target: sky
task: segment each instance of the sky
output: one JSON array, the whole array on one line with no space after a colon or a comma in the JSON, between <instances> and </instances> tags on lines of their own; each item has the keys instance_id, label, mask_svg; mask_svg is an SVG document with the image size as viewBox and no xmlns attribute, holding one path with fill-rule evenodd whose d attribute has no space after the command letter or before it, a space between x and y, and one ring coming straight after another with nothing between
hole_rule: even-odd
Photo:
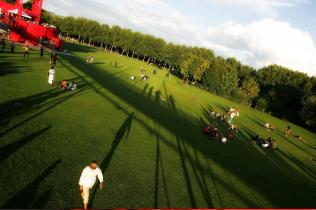
<instances>
[{"instance_id":1,"label":"sky","mask_svg":"<svg viewBox=\"0 0 316 210\"><path fill-rule=\"evenodd\" d=\"M65 16L85 17L111 25L116 25L156 36L164 39L169 42L191 46L200 46L210 48L218 55L226 57L234 57L244 63L257 68L272 64L278 64L299 71L304 72L312 76L316 76L316 0L44 0L44 8L57 14Z\"/></svg>"}]
</instances>

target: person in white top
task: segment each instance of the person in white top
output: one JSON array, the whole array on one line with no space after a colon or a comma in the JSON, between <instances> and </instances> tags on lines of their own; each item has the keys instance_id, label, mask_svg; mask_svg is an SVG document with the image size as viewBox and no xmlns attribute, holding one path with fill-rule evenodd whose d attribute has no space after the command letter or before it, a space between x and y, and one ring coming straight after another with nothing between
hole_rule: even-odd
<instances>
[{"instance_id":1,"label":"person in white top","mask_svg":"<svg viewBox=\"0 0 316 210\"><path fill-rule=\"evenodd\" d=\"M100 183L100 186L99 186L102 191L103 187L103 175L101 169L98 167L97 162L98 161L92 161L88 166L84 168L80 177L79 184L80 188L80 192L83 200L84 205L84 209L87 209L88 207L89 198L90 190L94 185L96 181L96 179L97 177Z\"/></svg>"},{"instance_id":2,"label":"person in white top","mask_svg":"<svg viewBox=\"0 0 316 210\"><path fill-rule=\"evenodd\" d=\"M55 75L55 71L54 66L52 66L48 73L48 85L49 83L52 87L53 85Z\"/></svg>"}]
</instances>

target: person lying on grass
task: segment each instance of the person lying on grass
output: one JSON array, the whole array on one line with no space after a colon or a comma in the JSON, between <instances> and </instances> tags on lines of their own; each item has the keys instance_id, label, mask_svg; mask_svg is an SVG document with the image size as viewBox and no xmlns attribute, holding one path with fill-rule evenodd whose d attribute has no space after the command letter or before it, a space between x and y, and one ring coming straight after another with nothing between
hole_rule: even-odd
<instances>
[{"instance_id":1,"label":"person lying on grass","mask_svg":"<svg viewBox=\"0 0 316 210\"><path fill-rule=\"evenodd\" d=\"M299 141L306 142L302 136L297 135L293 136Z\"/></svg>"},{"instance_id":2,"label":"person lying on grass","mask_svg":"<svg viewBox=\"0 0 316 210\"><path fill-rule=\"evenodd\" d=\"M276 141L274 140L270 137L268 137L268 140L267 140L269 144L269 148L274 149L278 148L277 147Z\"/></svg>"},{"instance_id":3,"label":"person lying on grass","mask_svg":"<svg viewBox=\"0 0 316 210\"><path fill-rule=\"evenodd\" d=\"M70 81L68 86L67 89L67 90L71 91L75 91L77 89L77 85L74 81Z\"/></svg>"},{"instance_id":4,"label":"person lying on grass","mask_svg":"<svg viewBox=\"0 0 316 210\"><path fill-rule=\"evenodd\" d=\"M276 142L270 137L266 140L265 140L259 136L258 135L253 138L253 142L262 147L263 148L269 148L276 149Z\"/></svg>"},{"instance_id":5,"label":"person lying on grass","mask_svg":"<svg viewBox=\"0 0 316 210\"><path fill-rule=\"evenodd\" d=\"M264 126L264 128L268 130L269 131L274 131L275 130L275 126L269 123L265 123Z\"/></svg>"}]
</instances>

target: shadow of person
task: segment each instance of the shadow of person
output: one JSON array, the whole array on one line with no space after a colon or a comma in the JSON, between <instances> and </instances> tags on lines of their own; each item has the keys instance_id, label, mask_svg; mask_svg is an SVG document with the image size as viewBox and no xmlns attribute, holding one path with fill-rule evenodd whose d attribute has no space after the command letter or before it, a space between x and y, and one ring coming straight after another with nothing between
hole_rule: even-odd
<instances>
[{"instance_id":1,"label":"shadow of person","mask_svg":"<svg viewBox=\"0 0 316 210\"><path fill-rule=\"evenodd\" d=\"M32 208L33 206L34 200L35 202L36 193L42 181L51 174L54 169L60 164L61 160L59 159L53 163L41 174L32 182L27 185L21 190L7 201L1 208L4 209L10 209L14 208L17 209L21 208L23 209L28 208Z\"/></svg>"},{"instance_id":2,"label":"shadow of person","mask_svg":"<svg viewBox=\"0 0 316 210\"><path fill-rule=\"evenodd\" d=\"M134 117L134 112L128 116L121 126L119 130L118 130L112 143L110 151L107 154L100 165L100 169L101 169L103 173L105 173L111 161L116 150L124 136L126 133L126 138L127 140L131 129L132 122ZM93 201L98 188L99 187L95 187L91 195L89 204L89 208L91 208L93 205Z\"/></svg>"},{"instance_id":3,"label":"shadow of person","mask_svg":"<svg viewBox=\"0 0 316 210\"><path fill-rule=\"evenodd\" d=\"M51 129L51 126L50 126L24 137L21 139L17 141L5 146L0 148L0 163L4 161L6 159L12 154L14 153L19 149L28 143L36 139L37 137Z\"/></svg>"}]
</instances>

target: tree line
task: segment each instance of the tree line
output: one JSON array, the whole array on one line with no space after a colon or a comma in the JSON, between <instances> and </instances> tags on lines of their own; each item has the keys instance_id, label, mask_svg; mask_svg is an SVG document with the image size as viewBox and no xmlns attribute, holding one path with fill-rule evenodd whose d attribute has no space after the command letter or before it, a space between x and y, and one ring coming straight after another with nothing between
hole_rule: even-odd
<instances>
[{"instance_id":1,"label":"tree line","mask_svg":"<svg viewBox=\"0 0 316 210\"><path fill-rule=\"evenodd\" d=\"M277 65L270 65L257 70L250 66L243 64L234 58L225 58L217 55L210 49L199 47L192 47L170 43L160 38L134 31L114 25L100 24L99 22L80 17L79 18L59 16L44 10L42 14L42 21L56 26L64 37L72 38L79 42L95 46L111 52L115 52L156 65L160 68L165 68L171 73L182 79L184 83L195 85L216 94L238 102L269 113L280 118L314 129L316 128L316 78L308 76L307 74L296 71Z\"/></svg>"}]
</instances>

